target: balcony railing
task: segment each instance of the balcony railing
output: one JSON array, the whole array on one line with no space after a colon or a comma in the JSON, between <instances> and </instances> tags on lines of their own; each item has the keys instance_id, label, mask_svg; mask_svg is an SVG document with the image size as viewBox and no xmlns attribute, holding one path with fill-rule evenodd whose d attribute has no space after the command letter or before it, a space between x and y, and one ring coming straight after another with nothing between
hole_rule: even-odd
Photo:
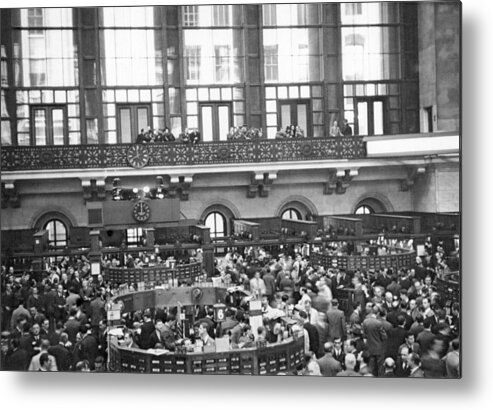
<instances>
[{"instance_id":1,"label":"balcony railing","mask_svg":"<svg viewBox=\"0 0 493 410\"><path fill-rule=\"evenodd\" d=\"M293 161L348 159L366 158L366 144L361 137L328 137L326 138L311 138L280 140L230 141L212 142L201 142L195 145L191 145L176 143L154 143L145 145L149 154L149 159L146 166L172 166L245 163L259 163ZM2 171L62 169L89 169L130 167L127 158L127 151L132 144L102 145L42 146L33 147L21 146L12 146L2 147L1 156L1 163Z\"/></svg>"}]
</instances>

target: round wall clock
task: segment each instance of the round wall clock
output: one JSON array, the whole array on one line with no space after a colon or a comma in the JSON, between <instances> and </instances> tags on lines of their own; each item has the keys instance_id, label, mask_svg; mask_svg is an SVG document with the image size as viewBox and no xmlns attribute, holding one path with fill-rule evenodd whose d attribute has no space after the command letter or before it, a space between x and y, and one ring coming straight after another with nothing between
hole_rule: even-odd
<instances>
[{"instance_id":1,"label":"round wall clock","mask_svg":"<svg viewBox=\"0 0 493 410\"><path fill-rule=\"evenodd\" d=\"M134 219L138 222L145 222L149 219L151 214L151 210L149 205L148 203L143 201L139 201L133 206L132 211L132 215Z\"/></svg>"},{"instance_id":2,"label":"round wall clock","mask_svg":"<svg viewBox=\"0 0 493 410\"><path fill-rule=\"evenodd\" d=\"M148 162L150 157L148 148L141 144L134 144L128 148L127 153L127 160L130 165L135 168L141 168L145 166Z\"/></svg>"}]
</instances>

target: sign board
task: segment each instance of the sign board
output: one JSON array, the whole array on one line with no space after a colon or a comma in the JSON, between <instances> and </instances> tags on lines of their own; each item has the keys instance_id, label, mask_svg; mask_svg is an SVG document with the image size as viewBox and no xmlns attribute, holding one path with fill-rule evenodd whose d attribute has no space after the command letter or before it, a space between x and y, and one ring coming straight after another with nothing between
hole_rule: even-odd
<instances>
[{"instance_id":1,"label":"sign board","mask_svg":"<svg viewBox=\"0 0 493 410\"><path fill-rule=\"evenodd\" d=\"M115 309L117 310L109 310L107 313L107 320L110 321L116 321L121 319L121 314L120 309Z\"/></svg>"}]
</instances>

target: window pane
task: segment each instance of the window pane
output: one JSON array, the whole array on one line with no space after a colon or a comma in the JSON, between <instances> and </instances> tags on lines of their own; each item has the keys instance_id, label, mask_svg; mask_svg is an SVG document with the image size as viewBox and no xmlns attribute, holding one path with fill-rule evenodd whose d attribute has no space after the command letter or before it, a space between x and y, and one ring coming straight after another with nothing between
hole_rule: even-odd
<instances>
[{"instance_id":1,"label":"window pane","mask_svg":"<svg viewBox=\"0 0 493 410\"><path fill-rule=\"evenodd\" d=\"M203 137L203 141L212 141L213 139L213 126L212 111L212 107L210 106L202 106L201 109L202 132Z\"/></svg>"},{"instance_id":2,"label":"window pane","mask_svg":"<svg viewBox=\"0 0 493 410\"><path fill-rule=\"evenodd\" d=\"M53 109L52 112L53 137L53 145L64 145L64 118L62 109Z\"/></svg>"},{"instance_id":3,"label":"window pane","mask_svg":"<svg viewBox=\"0 0 493 410\"><path fill-rule=\"evenodd\" d=\"M280 126L284 128L284 127L292 124L291 119L291 105L286 104L282 104L284 105L281 105L281 122Z\"/></svg>"},{"instance_id":4,"label":"window pane","mask_svg":"<svg viewBox=\"0 0 493 410\"><path fill-rule=\"evenodd\" d=\"M320 62L321 54L319 40L320 34L320 30L316 28L271 28L264 29L263 36L264 70L266 81L283 83L294 82L319 81L322 77L322 72L320 68Z\"/></svg>"},{"instance_id":5,"label":"window pane","mask_svg":"<svg viewBox=\"0 0 493 410\"><path fill-rule=\"evenodd\" d=\"M148 126L150 126L148 113L148 109L146 108L139 108L137 109L138 121L138 127L139 133L141 129L147 129Z\"/></svg>"},{"instance_id":6,"label":"window pane","mask_svg":"<svg viewBox=\"0 0 493 410\"><path fill-rule=\"evenodd\" d=\"M357 106L358 112L358 123L359 135L368 135L368 111L367 102L358 102Z\"/></svg>"},{"instance_id":7,"label":"window pane","mask_svg":"<svg viewBox=\"0 0 493 410\"><path fill-rule=\"evenodd\" d=\"M1 145L10 145L12 144L11 133L11 128L10 121L6 121L2 120L1 123Z\"/></svg>"},{"instance_id":8,"label":"window pane","mask_svg":"<svg viewBox=\"0 0 493 410\"><path fill-rule=\"evenodd\" d=\"M311 130L307 130L307 108L306 104L298 104L297 107L297 123L305 133L306 136L309 132L311 135Z\"/></svg>"},{"instance_id":9,"label":"window pane","mask_svg":"<svg viewBox=\"0 0 493 410\"><path fill-rule=\"evenodd\" d=\"M375 101L373 105L373 111L374 131L374 135L381 135L384 133L383 124L383 102L381 101Z\"/></svg>"},{"instance_id":10,"label":"window pane","mask_svg":"<svg viewBox=\"0 0 493 410\"><path fill-rule=\"evenodd\" d=\"M225 236L225 220L222 214L217 212L213 212L207 216L204 225L210 229L210 234L212 238L218 237Z\"/></svg>"},{"instance_id":11,"label":"window pane","mask_svg":"<svg viewBox=\"0 0 493 410\"><path fill-rule=\"evenodd\" d=\"M121 137L122 143L128 143L132 142L131 131L131 112L129 108L121 108L120 111L120 127ZM140 133L140 128L139 131Z\"/></svg>"},{"instance_id":12,"label":"window pane","mask_svg":"<svg viewBox=\"0 0 493 410\"><path fill-rule=\"evenodd\" d=\"M219 106L218 108L219 126L219 139L222 140L227 140L227 136L230 126L230 115L229 110L230 112L229 106Z\"/></svg>"},{"instance_id":13,"label":"window pane","mask_svg":"<svg viewBox=\"0 0 493 410\"><path fill-rule=\"evenodd\" d=\"M46 119L45 110L34 110L35 134L35 145L47 145L47 134Z\"/></svg>"}]
</instances>

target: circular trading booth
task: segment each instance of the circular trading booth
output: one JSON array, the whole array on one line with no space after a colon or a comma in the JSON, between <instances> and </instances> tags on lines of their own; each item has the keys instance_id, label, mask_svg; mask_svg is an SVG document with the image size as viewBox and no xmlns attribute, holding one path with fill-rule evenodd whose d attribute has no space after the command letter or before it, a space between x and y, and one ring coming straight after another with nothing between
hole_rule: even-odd
<instances>
[{"instance_id":1,"label":"circular trading booth","mask_svg":"<svg viewBox=\"0 0 493 410\"><path fill-rule=\"evenodd\" d=\"M216 339L214 346L202 346L198 343L194 344L182 344L173 351L162 349L149 349L129 348L121 345L121 334L114 326L109 341L109 370L116 372L202 374L230 374L263 375L294 372L299 365L304 363L304 338L293 334L285 334L283 340L278 343L258 345L250 348L230 349L229 336ZM109 313L110 324L118 323L121 316L128 313L150 309L178 307L177 326L185 340L190 334L190 324L195 322L195 307L214 305L215 320L220 323L224 318L225 302L228 302L230 293L235 289L222 286L214 286L210 281L183 287L173 287L165 286L152 289L132 291L125 289L111 300L112 309ZM261 321L260 307L256 306L253 311L251 305L249 315L252 327Z\"/></svg>"}]
</instances>

